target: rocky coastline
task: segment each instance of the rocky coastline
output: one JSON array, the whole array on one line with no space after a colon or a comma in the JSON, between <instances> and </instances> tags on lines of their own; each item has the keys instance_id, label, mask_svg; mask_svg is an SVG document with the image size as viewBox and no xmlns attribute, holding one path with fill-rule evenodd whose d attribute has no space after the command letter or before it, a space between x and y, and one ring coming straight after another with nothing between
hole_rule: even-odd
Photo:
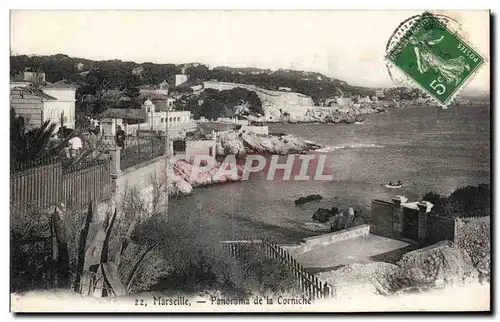
<instances>
[{"instance_id":1,"label":"rocky coastline","mask_svg":"<svg viewBox=\"0 0 500 322\"><path fill-rule=\"evenodd\" d=\"M207 169L192 164L185 160L176 160L175 163L171 164L173 175L168 186L169 196L183 196L191 194L194 188L216 184L241 181L243 173L243 167L239 165L231 165L223 163L217 163ZM220 172L221 168L225 168L221 170L233 170L234 175L224 174ZM234 170L229 167L237 167Z\"/></svg>"},{"instance_id":2,"label":"rocky coastline","mask_svg":"<svg viewBox=\"0 0 500 322\"><path fill-rule=\"evenodd\" d=\"M322 148L324 146L287 134L276 134L262 135L251 132L245 133L240 133L234 130L223 131L218 133L216 144L216 156L222 156L233 155L237 157L243 157L251 153L257 153L263 155L278 154L276 155L302 154ZM216 184L241 181L243 174L244 166L217 162L211 167L207 169L193 164L186 160L176 160L174 164L171 164L173 175L168 188L170 196L182 196L191 194L194 188ZM233 170L230 166L236 166L235 172L235 176L225 175L217 175L222 166L226 170Z\"/></svg>"},{"instance_id":3,"label":"rocky coastline","mask_svg":"<svg viewBox=\"0 0 500 322\"><path fill-rule=\"evenodd\" d=\"M273 119L249 117L250 121L258 122L277 123L305 124L310 123L348 124L363 122L368 115L383 113L395 105L387 103L361 103L359 104L351 104L347 106L328 107L316 106L309 109L305 115L299 116L290 115L284 111L280 117Z\"/></svg>"},{"instance_id":4,"label":"rocky coastline","mask_svg":"<svg viewBox=\"0 0 500 322\"><path fill-rule=\"evenodd\" d=\"M216 152L218 156L232 155L239 156L245 156L250 153L287 155L290 154L301 154L322 148L324 146L287 134L277 134L262 135L251 132L239 133L233 130L218 132L216 147Z\"/></svg>"},{"instance_id":5,"label":"rocky coastline","mask_svg":"<svg viewBox=\"0 0 500 322\"><path fill-rule=\"evenodd\" d=\"M311 109L307 115L294 119L290 119L289 123L321 123L344 124L352 124L360 122L363 122L368 115L382 113L387 110L387 106L373 103L363 103L361 104L351 105L346 108L325 108Z\"/></svg>"}]
</instances>

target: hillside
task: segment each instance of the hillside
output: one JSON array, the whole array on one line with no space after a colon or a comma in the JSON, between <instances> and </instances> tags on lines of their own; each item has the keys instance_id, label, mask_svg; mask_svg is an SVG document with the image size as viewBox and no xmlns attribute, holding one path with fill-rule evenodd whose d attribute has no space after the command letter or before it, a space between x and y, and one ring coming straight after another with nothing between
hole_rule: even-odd
<instances>
[{"instance_id":1,"label":"hillside","mask_svg":"<svg viewBox=\"0 0 500 322\"><path fill-rule=\"evenodd\" d=\"M349 93L355 95L372 95L374 89L352 86L341 80L330 78L320 73L285 69L281 69L274 71L252 67L246 68L237 68L221 66L210 69L205 65L198 63L175 64L139 63L128 61L115 60L97 61L82 58L72 57L62 54L47 56L32 56L22 55L10 56L10 74L13 76L27 67L45 72L47 82L54 82L64 79L73 82L80 82L85 81L86 72L97 69L104 72L111 83L111 87L121 87L125 84L132 87L143 85L154 85L166 81L172 85L175 75L180 73L184 67L186 73L191 79L212 80L253 85L270 90L276 90L280 87L289 87L292 91L312 97L314 104L338 94L340 89L343 93ZM142 67L142 72L133 75L132 70L138 66Z\"/></svg>"}]
</instances>

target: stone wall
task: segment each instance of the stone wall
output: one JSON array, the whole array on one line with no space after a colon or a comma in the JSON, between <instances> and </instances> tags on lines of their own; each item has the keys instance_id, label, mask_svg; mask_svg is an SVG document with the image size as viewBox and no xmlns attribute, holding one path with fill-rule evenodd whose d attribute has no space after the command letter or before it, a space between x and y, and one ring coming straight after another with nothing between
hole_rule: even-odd
<instances>
[{"instance_id":1,"label":"stone wall","mask_svg":"<svg viewBox=\"0 0 500 322\"><path fill-rule=\"evenodd\" d=\"M379 200L372 200L371 207L371 212L372 232L373 234L386 237L393 237L393 214L394 204L390 202Z\"/></svg>"},{"instance_id":2,"label":"stone wall","mask_svg":"<svg viewBox=\"0 0 500 322\"><path fill-rule=\"evenodd\" d=\"M444 240L454 241L455 229L455 219L434 215L427 215L427 234L426 241L429 243L435 243Z\"/></svg>"},{"instance_id":3,"label":"stone wall","mask_svg":"<svg viewBox=\"0 0 500 322\"><path fill-rule=\"evenodd\" d=\"M186 152L185 150L187 160L194 161L194 159L197 155L202 156L210 156L215 157L216 151L216 140L197 140L195 141L186 141Z\"/></svg>"},{"instance_id":4,"label":"stone wall","mask_svg":"<svg viewBox=\"0 0 500 322\"><path fill-rule=\"evenodd\" d=\"M377 235L392 238L403 238L415 240L423 244L431 244L446 240L453 241L455 237L456 223L455 219L429 213L434 205L426 201L414 202L407 202L405 196L396 196L392 202L377 200L372 200L371 207L371 233Z\"/></svg>"},{"instance_id":5,"label":"stone wall","mask_svg":"<svg viewBox=\"0 0 500 322\"><path fill-rule=\"evenodd\" d=\"M310 247L314 247L318 246L327 245L359 237L367 236L370 231L370 225L361 225L351 228L342 230L337 232L331 233L305 238L304 239L304 243L301 244L300 247L306 249Z\"/></svg>"}]
</instances>

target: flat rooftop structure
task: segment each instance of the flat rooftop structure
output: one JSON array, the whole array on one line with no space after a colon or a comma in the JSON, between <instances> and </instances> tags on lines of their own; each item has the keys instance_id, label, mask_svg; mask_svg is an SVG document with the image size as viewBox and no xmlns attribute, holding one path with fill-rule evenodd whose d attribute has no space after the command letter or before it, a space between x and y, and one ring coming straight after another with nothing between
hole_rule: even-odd
<instances>
[{"instance_id":1,"label":"flat rooftop structure","mask_svg":"<svg viewBox=\"0 0 500 322\"><path fill-rule=\"evenodd\" d=\"M283 246L302 266L312 272L327 271L337 269L343 266L356 263L361 264L377 261L393 262L399 259L405 253L419 247L409 242L369 234L369 226L363 225L331 234L327 234L313 237L309 239L305 239L305 243L294 246L291 245Z\"/></svg>"}]
</instances>

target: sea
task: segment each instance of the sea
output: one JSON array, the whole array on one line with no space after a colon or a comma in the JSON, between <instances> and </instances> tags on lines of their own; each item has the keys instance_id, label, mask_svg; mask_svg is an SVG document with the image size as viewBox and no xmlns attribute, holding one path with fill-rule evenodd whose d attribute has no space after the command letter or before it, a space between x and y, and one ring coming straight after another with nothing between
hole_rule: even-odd
<instances>
[{"instance_id":1,"label":"sea","mask_svg":"<svg viewBox=\"0 0 500 322\"><path fill-rule=\"evenodd\" d=\"M290 182L261 180L257 179L247 181L196 188L192 195L172 199L169 204L169 222L175 227L189 231L186 236L200 240L235 240L268 237L280 243L296 243L305 237L320 234L313 227L312 215L318 208L345 207L358 207L369 213L372 199L390 200L396 195L403 195L411 201L419 201L426 192L433 191L447 196L461 186L491 183L490 165L490 105L478 105L474 106L451 106L447 109L435 107L414 107L402 109L392 109L385 113L371 115L361 124L269 124L270 132L292 134L325 146L318 153L327 154L334 180L319 183L314 181ZM311 194L320 194L324 199L297 206L293 203L295 199ZM405 184L401 189L387 189L383 184L399 180Z\"/></svg>"}]
</instances>

